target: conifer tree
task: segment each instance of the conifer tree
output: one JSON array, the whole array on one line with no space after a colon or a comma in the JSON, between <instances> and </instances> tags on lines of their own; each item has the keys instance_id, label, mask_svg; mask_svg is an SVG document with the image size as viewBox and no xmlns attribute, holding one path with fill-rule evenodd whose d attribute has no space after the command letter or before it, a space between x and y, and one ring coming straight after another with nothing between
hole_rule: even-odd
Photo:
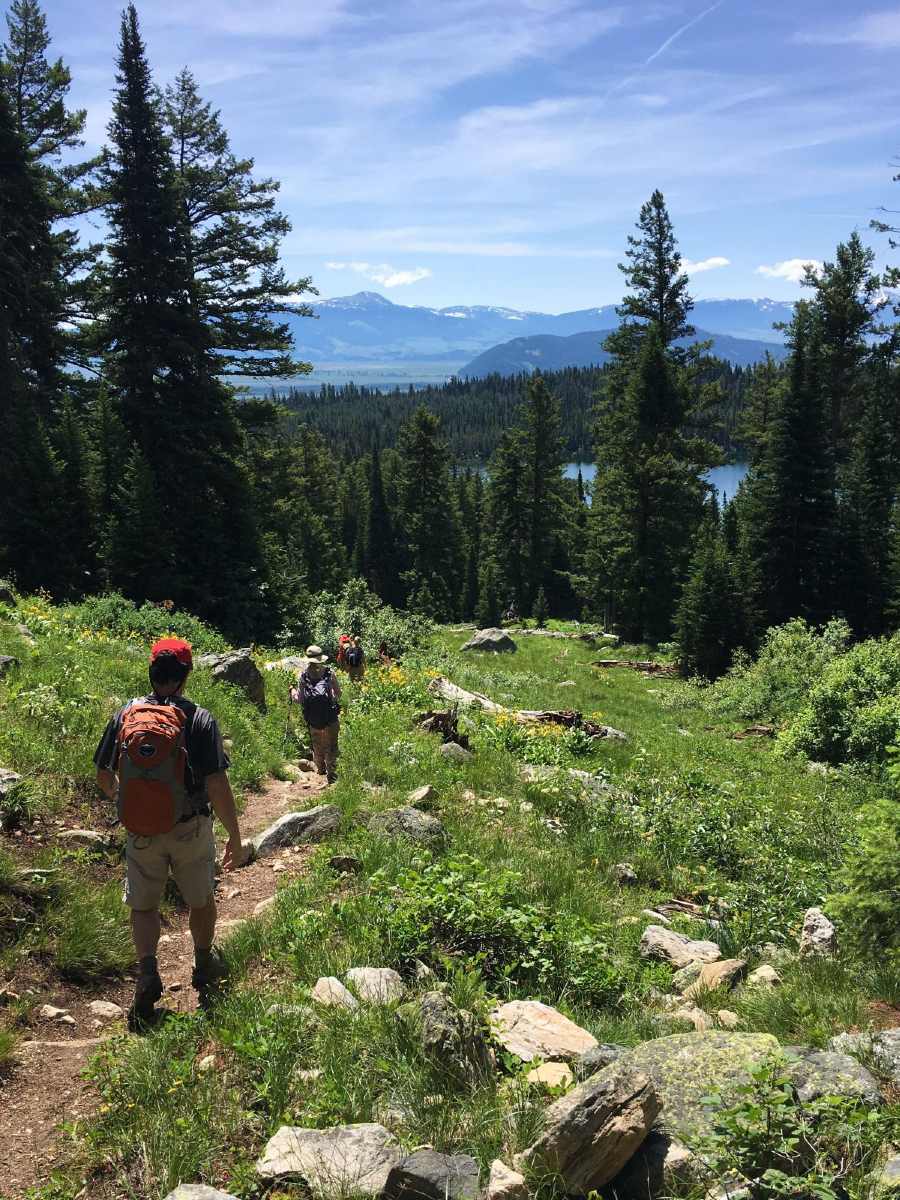
<instances>
[{"instance_id":1,"label":"conifer tree","mask_svg":"<svg viewBox=\"0 0 900 1200\"><path fill-rule=\"evenodd\" d=\"M59 594L65 596L78 596L95 588L97 522L94 500L91 490L91 474L89 456L83 425L83 415L76 410L70 398L65 398L54 432L55 449L59 465L58 506L52 517L58 546L57 587Z\"/></svg>"},{"instance_id":2,"label":"conifer tree","mask_svg":"<svg viewBox=\"0 0 900 1200\"><path fill-rule=\"evenodd\" d=\"M234 154L219 112L201 99L194 75L185 67L165 91L164 118L175 169L175 183L186 233L187 268L190 279L190 301L195 314L209 329L216 349L218 374L267 378L299 375L312 367L293 358L290 326L278 317L285 312L312 317L312 309L294 298L314 291L309 279L288 279L279 264L280 243L292 227L275 206L279 184L271 178L254 179L252 159L240 159Z\"/></svg>"},{"instance_id":3,"label":"conifer tree","mask_svg":"<svg viewBox=\"0 0 900 1200\"><path fill-rule=\"evenodd\" d=\"M535 622L537 628L544 628L546 624L549 614L549 608L546 594L542 585L538 590L533 603L532 611Z\"/></svg>"},{"instance_id":4,"label":"conifer tree","mask_svg":"<svg viewBox=\"0 0 900 1200\"><path fill-rule=\"evenodd\" d=\"M14 578L23 593L46 587L54 595L59 594L61 580L59 539L55 523L59 513L61 500L60 465L43 422L28 397L20 393L15 395L3 421L4 446L3 471L8 482L0 509L0 571Z\"/></svg>"},{"instance_id":5,"label":"conifer tree","mask_svg":"<svg viewBox=\"0 0 900 1200\"><path fill-rule=\"evenodd\" d=\"M522 611L528 611L529 564L532 530L530 501L527 496L529 475L529 449L525 433L518 426L504 432L489 469L490 479L488 494L491 554L498 576L496 586L503 589L503 604L514 604Z\"/></svg>"},{"instance_id":6,"label":"conifer tree","mask_svg":"<svg viewBox=\"0 0 900 1200\"><path fill-rule=\"evenodd\" d=\"M734 650L744 642L744 616L735 578L715 511L711 510L698 531L687 576L678 607L675 624L675 637L678 644L680 669L685 676L700 676L712 681L725 673L730 665Z\"/></svg>"},{"instance_id":7,"label":"conifer tree","mask_svg":"<svg viewBox=\"0 0 900 1200\"><path fill-rule=\"evenodd\" d=\"M144 601L170 599L166 587L171 575L176 548L165 527L158 486L151 468L138 447L134 445L125 463L121 479L116 489L104 556L106 585L140 604Z\"/></svg>"},{"instance_id":8,"label":"conifer tree","mask_svg":"<svg viewBox=\"0 0 900 1200\"><path fill-rule=\"evenodd\" d=\"M368 504L363 535L363 573L371 590L386 603L394 605L400 601L400 569L393 523L386 499L381 467L381 454L376 443L370 456L368 478Z\"/></svg>"},{"instance_id":9,"label":"conifer tree","mask_svg":"<svg viewBox=\"0 0 900 1200\"><path fill-rule=\"evenodd\" d=\"M483 561L479 574L479 586L478 599L475 612L475 620L480 628L492 628L498 626L501 618L500 583L499 570L496 562L493 558L489 557Z\"/></svg>"}]
</instances>

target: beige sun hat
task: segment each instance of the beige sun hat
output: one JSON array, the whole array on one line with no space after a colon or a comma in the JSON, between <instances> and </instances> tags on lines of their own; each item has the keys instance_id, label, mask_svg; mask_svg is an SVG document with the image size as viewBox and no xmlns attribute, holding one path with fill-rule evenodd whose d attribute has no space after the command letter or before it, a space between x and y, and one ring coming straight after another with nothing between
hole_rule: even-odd
<instances>
[{"instance_id":1,"label":"beige sun hat","mask_svg":"<svg viewBox=\"0 0 900 1200\"><path fill-rule=\"evenodd\" d=\"M329 656L325 654L320 646L314 644L307 647L306 652L306 657L312 662L323 664L329 661Z\"/></svg>"}]
</instances>

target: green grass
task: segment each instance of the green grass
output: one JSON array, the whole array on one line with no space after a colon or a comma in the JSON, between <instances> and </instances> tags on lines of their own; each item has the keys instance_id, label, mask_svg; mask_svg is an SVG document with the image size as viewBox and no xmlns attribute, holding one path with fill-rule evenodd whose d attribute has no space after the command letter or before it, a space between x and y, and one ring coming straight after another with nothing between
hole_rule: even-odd
<instances>
[{"instance_id":1,"label":"green grass","mask_svg":"<svg viewBox=\"0 0 900 1200\"><path fill-rule=\"evenodd\" d=\"M803 910L830 893L855 830L855 813L877 786L861 775L810 776L800 764L776 756L767 742L737 742L698 708L667 702L679 685L624 670L600 671L589 666L597 654L580 642L525 637L515 656L460 655L464 635L443 631L431 647L388 676L371 671L364 688L348 685L338 782L328 797L344 812L343 833L315 852L306 874L282 890L271 914L242 928L227 943L237 987L213 1015L175 1018L143 1041L124 1040L108 1047L96 1069L105 1107L81 1137L71 1179L93 1171L102 1194L162 1197L177 1183L201 1179L248 1198L257 1196L252 1165L268 1137L283 1123L316 1126L366 1120L392 1120L404 1145L474 1153L483 1167L530 1144L544 1101L513 1064L501 1061L494 1078L463 1086L423 1057L415 1015L415 996L435 983L416 983L417 964L430 966L436 982L484 1021L493 1005L510 997L539 998L562 1009L604 1041L634 1043L666 1032L657 995L671 991L671 970L639 959L642 910L675 897L692 897L720 919L718 927L675 920L687 934L717 937L726 954L742 954L755 966L767 941L794 948ZM893 973L848 961L808 965L794 959L781 968L782 989L707 997L704 1002L737 1010L744 1028L774 1033L782 1042L821 1045L837 1030L866 1023L870 1000L896 1001L900 983ZM425 690L435 672L516 708L573 708L626 732L629 740L594 743L550 733L523 738L505 722L474 713L460 714L476 755L469 763L450 763L439 754L439 740L416 729L414 714L438 705ZM83 650L52 629L38 638L39 663L8 683L1 700L23 730L36 720L18 712L22 685L52 680L45 664L77 661L100 701L70 745L51 748L45 734L32 733L54 777L89 754L109 693L128 694L144 665L89 641ZM281 761L284 679L268 677L272 711L264 718L198 674L190 693L214 709L235 741L235 774L247 787ZM360 965L393 966L408 983L407 1007L358 1014L310 1009L309 990L318 977ZM432 807L448 831L449 849L439 856L368 833L364 814L404 803L409 790L428 781L438 793ZM85 927L103 917L116 929L112 888L95 899L98 916L68 925L67 938L75 960L96 954ZM566 773L567 766L607 774L610 791L592 796ZM359 875L338 877L327 864L334 853L353 853L362 863ZM528 758L561 767L540 784L526 783L520 770ZM638 886L622 889L611 879L610 867L621 860L635 864ZM41 779L36 752L20 749L20 761ZM199 1069L211 1052L215 1069Z\"/></svg>"}]
</instances>

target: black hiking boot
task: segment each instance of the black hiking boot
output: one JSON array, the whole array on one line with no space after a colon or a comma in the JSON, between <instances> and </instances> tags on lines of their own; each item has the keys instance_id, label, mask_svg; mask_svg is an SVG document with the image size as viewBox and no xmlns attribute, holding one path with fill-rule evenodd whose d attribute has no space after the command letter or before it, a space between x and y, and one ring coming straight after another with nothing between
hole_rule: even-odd
<instances>
[{"instance_id":1,"label":"black hiking boot","mask_svg":"<svg viewBox=\"0 0 900 1200\"><path fill-rule=\"evenodd\" d=\"M133 1032L146 1028L154 1022L156 1015L155 1004L163 995L163 983L157 971L140 974L137 981L133 1000L128 1012L128 1028Z\"/></svg>"},{"instance_id":2,"label":"black hiking boot","mask_svg":"<svg viewBox=\"0 0 900 1200\"><path fill-rule=\"evenodd\" d=\"M192 973L192 986L198 991L198 1002L201 1008L207 1009L224 993L229 979L229 970L221 952L216 946L206 953L200 952L201 961L197 962Z\"/></svg>"}]
</instances>

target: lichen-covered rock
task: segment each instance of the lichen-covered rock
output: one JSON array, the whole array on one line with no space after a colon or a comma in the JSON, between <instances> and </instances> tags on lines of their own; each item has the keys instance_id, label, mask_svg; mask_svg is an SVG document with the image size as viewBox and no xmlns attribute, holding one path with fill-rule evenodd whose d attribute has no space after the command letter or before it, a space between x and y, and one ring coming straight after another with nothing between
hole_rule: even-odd
<instances>
[{"instance_id":1,"label":"lichen-covered rock","mask_svg":"<svg viewBox=\"0 0 900 1200\"><path fill-rule=\"evenodd\" d=\"M257 858L265 857L284 847L304 843L317 842L337 832L340 827L341 811L334 805L321 805L308 810L285 814L266 829L250 840L251 854Z\"/></svg>"},{"instance_id":2,"label":"lichen-covered rock","mask_svg":"<svg viewBox=\"0 0 900 1200\"><path fill-rule=\"evenodd\" d=\"M703 1175L703 1163L682 1144L660 1132L652 1131L637 1152L610 1184L610 1192L619 1200L655 1200L657 1196L673 1194L680 1185L689 1184Z\"/></svg>"},{"instance_id":3,"label":"lichen-covered rock","mask_svg":"<svg viewBox=\"0 0 900 1200\"><path fill-rule=\"evenodd\" d=\"M828 1049L871 1063L875 1069L895 1086L900 1088L900 1028L892 1028L874 1032L844 1033L835 1036L828 1043Z\"/></svg>"},{"instance_id":4,"label":"lichen-covered rock","mask_svg":"<svg viewBox=\"0 0 900 1200\"><path fill-rule=\"evenodd\" d=\"M580 1082L616 1061L628 1052L628 1047L619 1044L601 1043L589 1049L583 1053L575 1060L574 1065L576 1077Z\"/></svg>"},{"instance_id":5,"label":"lichen-covered rock","mask_svg":"<svg viewBox=\"0 0 900 1200\"><path fill-rule=\"evenodd\" d=\"M610 874L614 881L621 887L636 886L638 882L638 877L632 864L625 862L621 862L613 865L610 869Z\"/></svg>"},{"instance_id":6,"label":"lichen-covered rock","mask_svg":"<svg viewBox=\"0 0 900 1200\"><path fill-rule=\"evenodd\" d=\"M6 801L9 797L14 789L21 781L22 776L11 770L6 768L0 768L0 801Z\"/></svg>"},{"instance_id":7,"label":"lichen-covered rock","mask_svg":"<svg viewBox=\"0 0 900 1200\"><path fill-rule=\"evenodd\" d=\"M888 1159L888 1160L876 1177L875 1184L875 1195L887 1197L900 1195L900 1153Z\"/></svg>"},{"instance_id":8,"label":"lichen-covered rock","mask_svg":"<svg viewBox=\"0 0 900 1200\"><path fill-rule=\"evenodd\" d=\"M19 659L8 655L0 655L0 679L2 679L14 668L20 665Z\"/></svg>"},{"instance_id":9,"label":"lichen-covered rock","mask_svg":"<svg viewBox=\"0 0 900 1200\"><path fill-rule=\"evenodd\" d=\"M446 1155L430 1149L422 1149L405 1158L391 1170L384 1191L384 1200L475 1200L478 1195L479 1175L478 1165L474 1158L466 1154Z\"/></svg>"},{"instance_id":10,"label":"lichen-covered rock","mask_svg":"<svg viewBox=\"0 0 900 1200\"><path fill-rule=\"evenodd\" d=\"M538 1001L511 1001L501 1006L493 1012L491 1020L494 1037L505 1050L526 1062L538 1058L552 1060L574 1061L582 1054L597 1047L598 1043L594 1037L555 1009Z\"/></svg>"},{"instance_id":11,"label":"lichen-covered rock","mask_svg":"<svg viewBox=\"0 0 900 1200\"><path fill-rule=\"evenodd\" d=\"M834 1051L824 1051L805 1047L789 1046L784 1048L784 1052L789 1061L788 1071L796 1094L802 1102L807 1103L826 1096L837 1096L859 1100L871 1106L880 1105L883 1101L876 1081L870 1072L852 1056Z\"/></svg>"},{"instance_id":12,"label":"lichen-covered rock","mask_svg":"<svg viewBox=\"0 0 900 1200\"><path fill-rule=\"evenodd\" d=\"M802 957L832 957L837 951L837 937L835 927L819 907L812 907L806 911L800 940L799 952Z\"/></svg>"},{"instance_id":13,"label":"lichen-covered rock","mask_svg":"<svg viewBox=\"0 0 900 1200\"><path fill-rule=\"evenodd\" d=\"M710 1031L678 1034L642 1042L593 1078L604 1079L621 1070L643 1073L651 1078L662 1106L662 1114L658 1123L658 1131L688 1144L698 1135L710 1132L711 1126L704 1098L714 1093L721 1094L726 1105L737 1101L739 1088L748 1082L748 1070L779 1051L778 1041L770 1035Z\"/></svg>"},{"instance_id":14,"label":"lichen-covered rock","mask_svg":"<svg viewBox=\"0 0 900 1200\"><path fill-rule=\"evenodd\" d=\"M694 940L673 930L657 925L649 925L644 931L640 943L640 957L668 963L676 968L683 968L694 962L711 963L721 958L720 948L714 942L703 940Z\"/></svg>"},{"instance_id":15,"label":"lichen-covered rock","mask_svg":"<svg viewBox=\"0 0 900 1200\"><path fill-rule=\"evenodd\" d=\"M439 754L444 758L450 761L460 763L464 763L472 760L474 756L469 750L455 742L448 742L443 744L439 748Z\"/></svg>"},{"instance_id":16,"label":"lichen-covered rock","mask_svg":"<svg viewBox=\"0 0 900 1200\"><path fill-rule=\"evenodd\" d=\"M429 991L422 997L419 1009L423 1053L428 1059L459 1080L475 1081L486 1078L491 1072L491 1060L485 1038L474 1016L458 1008L450 999L439 992Z\"/></svg>"},{"instance_id":17,"label":"lichen-covered rock","mask_svg":"<svg viewBox=\"0 0 900 1200\"><path fill-rule=\"evenodd\" d=\"M475 650L497 652L515 652L517 648L516 643L505 630L498 628L488 628L476 632L469 641L460 648L464 651Z\"/></svg>"},{"instance_id":18,"label":"lichen-covered rock","mask_svg":"<svg viewBox=\"0 0 900 1200\"><path fill-rule=\"evenodd\" d=\"M289 1182L299 1177L316 1197L329 1198L346 1196L369 1197L383 1194L392 1169L401 1161L402 1153L396 1138L380 1124L363 1123L321 1130L283 1126L269 1141L257 1166L257 1174L266 1181Z\"/></svg>"},{"instance_id":19,"label":"lichen-covered rock","mask_svg":"<svg viewBox=\"0 0 900 1200\"><path fill-rule=\"evenodd\" d=\"M201 656L197 661L197 666L209 669L214 680L231 684L239 688L251 702L264 711L266 707L264 678L253 660L251 648L246 647L223 654L209 654Z\"/></svg>"},{"instance_id":20,"label":"lichen-covered rock","mask_svg":"<svg viewBox=\"0 0 900 1200\"><path fill-rule=\"evenodd\" d=\"M410 806L404 806L374 814L369 821L368 830L390 837L401 837L434 850L441 850L446 842L446 832L441 822L435 817Z\"/></svg>"},{"instance_id":21,"label":"lichen-covered rock","mask_svg":"<svg viewBox=\"0 0 900 1200\"><path fill-rule=\"evenodd\" d=\"M649 1076L615 1065L581 1084L550 1106L545 1115L545 1128L538 1140L517 1158L516 1164L538 1172L549 1171L559 1175L567 1193L584 1196L613 1179L643 1143L659 1113L660 1103Z\"/></svg>"}]
</instances>

